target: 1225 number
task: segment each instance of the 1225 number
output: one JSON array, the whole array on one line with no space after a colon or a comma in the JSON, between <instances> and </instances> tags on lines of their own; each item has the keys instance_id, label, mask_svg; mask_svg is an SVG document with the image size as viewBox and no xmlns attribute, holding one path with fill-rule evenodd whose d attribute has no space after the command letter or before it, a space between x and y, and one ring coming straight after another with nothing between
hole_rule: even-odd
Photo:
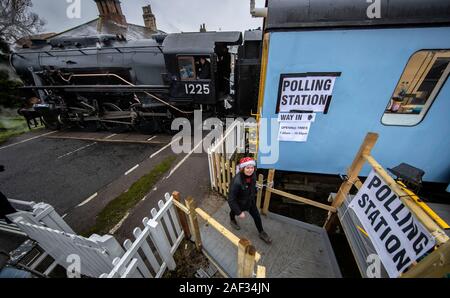
<instances>
[{"instance_id":1,"label":"1225 number","mask_svg":"<svg viewBox=\"0 0 450 298\"><path fill-rule=\"evenodd\" d=\"M210 89L208 84L185 84L185 90L186 94L191 95L206 95L210 94Z\"/></svg>"}]
</instances>

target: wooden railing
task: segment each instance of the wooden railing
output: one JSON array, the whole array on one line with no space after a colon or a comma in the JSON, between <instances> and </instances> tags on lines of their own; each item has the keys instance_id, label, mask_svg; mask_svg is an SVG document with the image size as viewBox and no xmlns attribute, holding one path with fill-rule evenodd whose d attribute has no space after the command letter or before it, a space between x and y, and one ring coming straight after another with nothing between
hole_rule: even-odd
<instances>
[{"instance_id":1,"label":"wooden railing","mask_svg":"<svg viewBox=\"0 0 450 298\"><path fill-rule=\"evenodd\" d=\"M200 208L197 207L194 199L190 197L186 199L184 204L180 202L180 198L178 193L173 193L174 203L180 213L180 218L184 217L184 220L181 220L185 234L193 234L197 251L203 251L201 233L198 221L198 217L202 218L205 221L218 232L236 246L238 251L237 256L237 277L242 278L266 278L265 266L257 265L262 256L257 252L255 248L248 239L238 237L222 225L206 212Z\"/></svg>"},{"instance_id":2,"label":"wooden railing","mask_svg":"<svg viewBox=\"0 0 450 298\"><path fill-rule=\"evenodd\" d=\"M336 196L332 203L333 208L339 208L347 198L352 187L361 188L362 183L358 177L366 161L372 168L384 181L389 187L399 198L402 202L415 216L431 234L435 238L436 242L435 250L417 263L413 264L411 268L404 274L400 277L442 277L450 272L450 247L449 238L439 225L439 221L432 217L433 213L431 211L415 201L412 193L408 191L393 179L375 159L370 153L378 138L378 134L374 133L368 133L363 142L350 167L347 172L347 179L342 183ZM332 231L336 225L338 219L335 213L330 212L324 226L328 231Z\"/></svg>"},{"instance_id":3,"label":"wooden railing","mask_svg":"<svg viewBox=\"0 0 450 298\"><path fill-rule=\"evenodd\" d=\"M331 206L309 199L280 190L274 188L274 183L275 169L269 170L267 181L265 185L263 185L264 177L262 174L259 175L257 184L258 188L257 197L257 205L261 210L262 214L267 215L269 211L269 208L271 200L271 195L274 194L308 205L312 206L328 211L332 213L336 213L337 211L335 207ZM265 193L264 197L263 206L261 206L262 194L265 187Z\"/></svg>"}]
</instances>

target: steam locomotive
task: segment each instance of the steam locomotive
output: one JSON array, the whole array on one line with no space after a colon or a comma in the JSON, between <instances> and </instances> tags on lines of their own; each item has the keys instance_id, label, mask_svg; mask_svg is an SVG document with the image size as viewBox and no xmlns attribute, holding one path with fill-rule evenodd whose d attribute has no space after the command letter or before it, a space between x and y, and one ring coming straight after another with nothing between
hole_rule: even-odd
<instances>
[{"instance_id":1,"label":"steam locomotive","mask_svg":"<svg viewBox=\"0 0 450 298\"><path fill-rule=\"evenodd\" d=\"M107 35L55 38L48 41L34 41L30 47L18 49L10 56L10 64L26 85L22 88L32 102L28 109L24 109L21 114L32 112L38 114L49 129L56 129L71 126L102 128L112 130L125 127L155 131L169 131L172 120L177 117L190 118L194 110L201 109L204 113L218 117L233 116L249 116L252 111L256 111L256 98L258 93L262 34L259 29L245 32L203 32L154 35L149 39L128 41L121 35Z\"/></svg>"}]
</instances>

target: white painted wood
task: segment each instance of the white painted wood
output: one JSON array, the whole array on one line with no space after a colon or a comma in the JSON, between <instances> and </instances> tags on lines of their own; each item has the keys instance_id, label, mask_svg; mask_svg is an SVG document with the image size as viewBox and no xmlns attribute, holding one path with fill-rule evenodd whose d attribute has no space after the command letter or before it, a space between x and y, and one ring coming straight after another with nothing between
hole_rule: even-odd
<instances>
[{"instance_id":1,"label":"white painted wood","mask_svg":"<svg viewBox=\"0 0 450 298\"><path fill-rule=\"evenodd\" d=\"M171 243L171 247L176 241L177 237L176 237L174 228L171 222L169 216L167 212L162 215L162 222L163 220L167 228L169 235L170 236L169 241ZM159 200L158 205L161 209L164 207L164 202ZM168 211L171 209L169 207Z\"/></svg>"},{"instance_id":2,"label":"white painted wood","mask_svg":"<svg viewBox=\"0 0 450 298\"><path fill-rule=\"evenodd\" d=\"M106 250L97 243L91 240L82 237L56 230L36 225L21 221L19 217L16 222L21 229L26 232L28 236L38 242L39 244L55 261L59 265L66 268L71 264L67 262L67 257L72 254L78 255L80 257L81 265L81 274L92 277L96 277L106 272L109 272L113 267L111 263L111 259Z\"/></svg>"},{"instance_id":3,"label":"white painted wood","mask_svg":"<svg viewBox=\"0 0 450 298\"><path fill-rule=\"evenodd\" d=\"M226 163L231 164L231 159L235 152L239 152L240 153L245 152L245 145L247 142L247 137L245 131L246 123L238 119L233 122L217 140L207 149L208 161L210 176L210 182L212 187L217 187L216 183L215 178L218 174L214 167L214 154L216 153L224 155L226 160Z\"/></svg>"},{"instance_id":4,"label":"white painted wood","mask_svg":"<svg viewBox=\"0 0 450 298\"><path fill-rule=\"evenodd\" d=\"M136 258L132 259L121 278L141 278L143 277L139 272L137 269L138 265L138 260L139 259Z\"/></svg>"},{"instance_id":5,"label":"white painted wood","mask_svg":"<svg viewBox=\"0 0 450 298\"><path fill-rule=\"evenodd\" d=\"M158 216L157 218L158 213L156 209L154 208L152 208L151 211L152 219L158 221Z\"/></svg>"},{"instance_id":6,"label":"white painted wood","mask_svg":"<svg viewBox=\"0 0 450 298\"><path fill-rule=\"evenodd\" d=\"M47 276L55 269L58 264L55 260L45 271L43 274L43 275Z\"/></svg>"},{"instance_id":7,"label":"white painted wood","mask_svg":"<svg viewBox=\"0 0 450 298\"><path fill-rule=\"evenodd\" d=\"M171 251L170 251L172 255L175 253L182 241L185 235L184 236L184 231L182 231L174 245L172 246Z\"/></svg>"},{"instance_id":8,"label":"white painted wood","mask_svg":"<svg viewBox=\"0 0 450 298\"><path fill-rule=\"evenodd\" d=\"M55 265L58 264L66 268L70 265L67 261L67 257L72 254L79 255L81 262L81 274L86 276L108 278L162 277L166 269L174 270L176 266L173 255L184 237L173 203L173 198L167 193L164 201L158 202L158 209L151 209L151 219L143 218L144 229L136 228L133 233L135 237L134 241L127 240L124 244L126 252L112 235L94 235L88 238L81 237L71 232L72 230L50 205L42 203L23 206L33 211L21 211L14 214L12 218L19 228L31 238L37 241L49 256L55 259ZM157 255L161 256L159 261Z\"/></svg>"},{"instance_id":9,"label":"white painted wood","mask_svg":"<svg viewBox=\"0 0 450 298\"><path fill-rule=\"evenodd\" d=\"M161 224L156 221L152 219L148 221L147 225L150 229L150 234L151 232L152 238L156 241L154 243L157 248L160 255L165 262L169 270L175 270L176 266L174 259L171 253L171 246L168 240L163 228Z\"/></svg>"},{"instance_id":10,"label":"white painted wood","mask_svg":"<svg viewBox=\"0 0 450 298\"><path fill-rule=\"evenodd\" d=\"M160 268L161 267L156 258L153 252L150 247L146 241L143 241L141 248L143 252L150 264L154 272L157 273ZM136 228L134 232L134 237L135 235L136 239L141 235L142 231L138 228ZM149 232L147 228L146 231L147 235L149 235ZM150 237L146 237L146 239L150 239Z\"/></svg>"},{"instance_id":11,"label":"white painted wood","mask_svg":"<svg viewBox=\"0 0 450 298\"><path fill-rule=\"evenodd\" d=\"M165 197L166 201L166 203L170 201L172 202L172 206L170 206L169 211L169 215L172 220L173 223L175 228L176 235L180 235L182 231L181 225L179 221L178 217L176 213L175 207L172 200L173 200L173 196L172 198L169 193L166 193Z\"/></svg>"},{"instance_id":12,"label":"white painted wood","mask_svg":"<svg viewBox=\"0 0 450 298\"><path fill-rule=\"evenodd\" d=\"M142 276L146 278L150 278L153 277L152 275L145 264L143 260L139 254L137 250L136 252L134 255L134 256L137 260L137 267L140 272L141 272ZM125 249L129 250L132 249L132 243L128 238L124 243L124 245ZM131 266L129 263L128 266Z\"/></svg>"}]
</instances>

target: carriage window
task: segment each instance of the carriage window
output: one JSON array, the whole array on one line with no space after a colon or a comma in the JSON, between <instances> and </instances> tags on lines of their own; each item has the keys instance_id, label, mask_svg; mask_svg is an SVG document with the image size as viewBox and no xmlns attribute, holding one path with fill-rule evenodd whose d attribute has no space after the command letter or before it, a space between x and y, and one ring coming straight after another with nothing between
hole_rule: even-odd
<instances>
[{"instance_id":1,"label":"carriage window","mask_svg":"<svg viewBox=\"0 0 450 298\"><path fill-rule=\"evenodd\" d=\"M195 80L196 78L195 66L194 59L193 57L178 57L178 61L180 78L182 80Z\"/></svg>"},{"instance_id":2,"label":"carriage window","mask_svg":"<svg viewBox=\"0 0 450 298\"><path fill-rule=\"evenodd\" d=\"M382 119L382 123L386 125L413 126L421 122L433 102L444 84L450 72L450 50L444 50L428 51L418 51L411 56L389 102Z\"/></svg>"}]
</instances>

